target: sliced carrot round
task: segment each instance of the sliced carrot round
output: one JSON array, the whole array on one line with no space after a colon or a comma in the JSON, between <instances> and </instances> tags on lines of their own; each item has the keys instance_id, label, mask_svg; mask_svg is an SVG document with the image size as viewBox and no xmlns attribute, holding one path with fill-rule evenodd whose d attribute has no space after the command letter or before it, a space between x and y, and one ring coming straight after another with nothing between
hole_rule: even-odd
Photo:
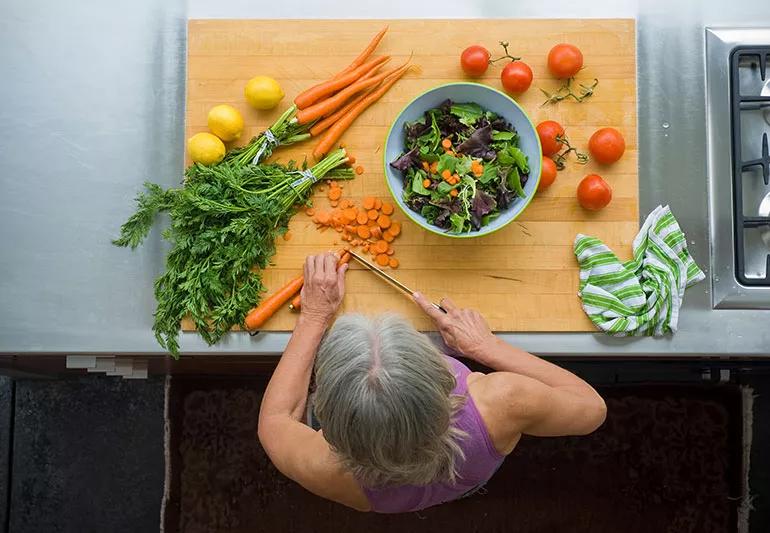
<instances>
[{"instance_id":1,"label":"sliced carrot round","mask_svg":"<svg viewBox=\"0 0 770 533\"><path fill-rule=\"evenodd\" d=\"M399 235L401 231L401 224L397 221L393 221L389 229L389 231L394 237Z\"/></svg>"},{"instance_id":2,"label":"sliced carrot round","mask_svg":"<svg viewBox=\"0 0 770 533\"><path fill-rule=\"evenodd\" d=\"M388 243L384 240L380 240L376 242L374 246L375 250L379 253L386 253L388 248Z\"/></svg>"},{"instance_id":3,"label":"sliced carrot round","mask_svg":"<svg viewBox=\"0 0 770 533\"><path fill-rule=\"evenodd\" d=\"M360 165L356 167L355 170L356 175L360 175L364 173L364 167Z\"/></svg>"},{"instance_id":4,"label":"sliced carrot round","mask_svg":"<svg viewBox=\"0 0 770 533\"><path fill-rule=\"evenodd\" d=\"M358 224L366 224L368 220L367 212L361 211L357 214L356 220Z\"/></svg>"},{"instance_id":5,"label":"sliced carrot round","mask_svg":"<svg viewBox=\"0 0 770 533\"><path fill-rule=\"evenodd\" d=\"M389 266L394 269L398 268L399 264L399 263L398 259L397 259L393 257L389 258Z\"/></svg>"},{"instance_id":6,"label":"sliced carrot round","mask_svg":"<svg viewBox=\"0 0 770 533\"><path fill-rule=\"evenodd\" d=\"M375 198L373 197L368 196L363 199L363 207L368 210L373 209L375 205Z\"/></svg>"},{"instance_id":7,"label":"sliced carrot round","mask_svg":"<svg viewBox=\"0 0 770 533\"><path fill-rule=\"evenodd\" d=\"M383 266L387 266L389 263L389 257L385 254L380 253L376 257L376 261L378 265Z\"/></svg>"},{"instance_id":8,"label":"sliced carrot round","mask_svg":"<svg viewBox=\"0 0 770 533\"><path fill-rule=\"evenodd\" d=\"M391 220L389 216L384 214L379 216L377 220L378 225L383 229L388 229L391 225Z\"/></svg>"},{"instance_id":9,"label":"sliced carrot round","mask_svg":"<svg viewBox=\"0 0 770 533\"><path fill-rule=\"evenodd\" d=\"M292 236L291 232L287 231L288 232L284 233L283 238L286 242L287 241L291 240Z\"/></svg>"},{"instance_id":10,"label":"sliced carrot round","mask_svg":"<svg viewBox=\"0 0 770 533\"><path fill-rule=\"evenodd\" d=\"M374 209L370 209L367 213L368 218L371 220L377 220L379 216L379 213Z\"/></svg>"},{"instance_id":11,"label":"sliced carrot round","mask_svg":"<svg viewBox=\"0 0 770 533\"><path fill-rule=\"evenodd\" d=\"M371 234L373 238L380 239L382 236L382 231L380 227L376 225L375 225L371 227Z\"/></svg>"},{"instance_id":12,"label":"sliced carrot round","mask_svg":"<svg viewBox=\"0 0 770 533\"><path fill-rule=\"evenodd\" d=\"M339 200L341 197L342 192L340 188L335 186L331 186L328 193L328 198L331 200Z\"/></svg>"},{"instance_id":13,"label":"sliced carrot round","mask_svg":"<svg viewBox=\"0 0 770 533\"><path fill-rule=\"evenodd\" d=\"M395 237L389 230L382 233L384 234L382 235L383 239L384 240L389 243L393 241Z\"/></svg>"},{"instance_id":14,"label":"sliced carrot round","mask_svg":"<svg viewBox=\"0 0 770 533\"><path fill-rule=\"evenodd\" d=\"M305 210L305 214L312 217L315 213L315 210L311 207L310 207Z\"/></svg>"},{"instance_id":15,"label":"sliced carrot round","mask_svg":"<svg viewBox=\"0 0 770 533\"><path fill-rule=\"evenodd\" d=\"M348 223L353 222L357 217L356 209L349 207L343 210L343 216L347 224Z\"/></svg>"},{"instance_id":16,"label":"sliced carrot round","mask_svg":"<svg viewBox=\"0 0 770 533\"><path fill-rule=\"evenodd\" d=\"M448 138L446 138L442 140L441 145L446 149L447 149L451 148L452 144L451 140Z\"/></svg>"},{"instance_id":17,"label":"sliced carrot round","mask_svg":"<svg viewBox=\"0 0 770 533\"><path fill-rule=\"evenodd\" d=\"M377 198L375 198L375 202L374 209L378 210L381 209L383 203L381 199Z\"/></svg>"},{"instance_id":18,"label":"sliced carrot round","mask_svg":"<svg viewBox=\"0 0 770 533\"><path fill-rule=\"evenodd\" d=\"M381 209L382 213L386 215L390 215L394 212L394 208L393 205L387 202L383 202L382 208Z\"/></svg>"},{"instance_id":19,"label":"sliced carrot round","mask_svg":"<svg viewBox=\"0 0 770 533\"><path fill-rule=\"evenodd\" d=\"M390 245L389 245L387 250L386 253L389 257L390 256L394 255L395 251L393 247Z\"/></svg>"},{"instance_id":20,"label":"sliced carrot round","mask_svg":"<svg viewBox=\"0 0 770 533\"><path fill-rule=\"evenodd\" d=\"M368 227L364 225L359 225L356 231L356 232L359 237L363 239L367 239L370 237L371 233Z\"/></svg>"}]
</instances>

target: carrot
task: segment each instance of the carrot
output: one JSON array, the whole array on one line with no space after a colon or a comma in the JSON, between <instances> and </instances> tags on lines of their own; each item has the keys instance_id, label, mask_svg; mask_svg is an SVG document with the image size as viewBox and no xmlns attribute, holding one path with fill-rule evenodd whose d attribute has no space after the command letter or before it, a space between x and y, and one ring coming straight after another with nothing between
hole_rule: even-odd
<instances>
[{"instance_id":1,"label":"carrot","mask_svg":"<svg viewBox=\"0 0 770 533\"><path fill-rule=\"evenodd\" d=\"M368 239L370 237L371 233L368 227L364 225L358 226L357 233L357 234L360 238L364 239Z\"/></svg>"},{"instance_id":2,"label":"carrot","mask_svg":"<svg viewBox=\"0 0 770 533\"><path fill-rule=\"evenodd\" d=\"M377 253L386 253L388 249L388 244L387 242L383 240L379 240L374 244L374 248Z\"/></svg>"},{"instance_id":3,"label":"carrot","mask_svg":"<svg viewBox=\"0 0 770 533\"><path fill-rule=\"evenodd\" d=\"M430 172L434 174L437 174L438 161L435 161L434 162L430 164Z\"/></svg>"},{"instance_id":4,"label":"carrot","mask_svg":"<svg viewBox=\"0 0 770 533\"><path fill-rule=\"evenodd\" d=\"M441 144L443 148L447 149L447 150L451 148L452 144L451 140L448 138L446 138L442 140ZM296 99L295 102L296 104Z\"/></svg>"},{"instance_id":5,"label":"carrot","mask_svg":"<svg viewBox=\"0 0 770 533\"><path fill-rule=\"evenodd\" d=\"M377 255L375 259L377 264L381 266L387 266L389 262L389 258L386 254L382 253L381 253Z\"/></svg>"},{"instance_id":6,"label":"carrot","mask_svg":"<svg viewBox=\"0 0 770 533\"><path fill-rule=\"evenodd\" d=\"M358 175L360 175L364 173L364 167L360 165L355 168L355 173Z\"/></svg>"},{"instance_id":7,"label":"carrot","mask_svg":"<svg viewBox=\"0 0 770 533\"><path fill-rule=\"evenodd\" d=\"M376 220L379 216L378 211L377 213L376 209L370 209L367 213L368 219L371 220Z\"/></svg>"},{"instance_id":8,"label":"carrot","mask_svg":"<svg viewBox=\"0 0 770 533\"><path fill-rule=\"evenodd\" d=\"M359 211L357 215L356 222L359 224L363 224L365 225L367 223L368 219L367 213L364 211Z\"/></svg>"},{"instance_id":9,"label":"carrot","mask_svg":"<svg viewBox=\"0 0 770 533\"><path fill-rule=\"evenodd\" d=\"M297 294L291 302L289 306L290 310L295 311L300 310L301 306L301 294ZM337 269L350 261L351 257L347 250L343 250L340 258L337 264Z\"/></svg>"},{"instance_id":10,"label":"carrot","mask_svg":"<svg viewBox=\"0 0 770 533\"><path fill-rule=\"evenodd\" d=\"M354 226L350 225L346 225L344 228L345 231L349 233L354 233L356 229Z\"/></svg>"},{"instance_id":11,"label":"carrot","mask_svg":"<svg viewBox=\"0 0 770 533\"><path fill-rule=\"evenodd\" d=\"M451 173L448 169L444 169L441 174L442 178L445 180L449 180L451 177Z\"/></svg>"},{"instance_id":12,"label":"carrot","mask_svg":"<svg viewBox=\"0 0 770 533\"><path fill-rule=\"evenodd\" d=\"M305 210L305 214L312 217L315 213L315 210L311 207L310 207Z\"/></svg>"},{"instance_id":13,"label":"carrot","mask_svg":"<svg viewBox=\"0 0 770 533\"><path fill-rule=\"evenodd\" d=\"M383 202L381 210L383 214L387 215L391 215L394 211L394 209L393 205L387 202Z\"/></svg>"},{"instance_id":14,"label":"carrot","mask_svg":"<svg viewBox=\"0 0 770 533\"><path fill-rule=\"evenodd\" d=\"M382 204L383 204L382 200L378 198L375 198L375 204L374 209L379 210L382 208Z\"/></svg>"},{"instance_id":15,"label":"carrot","mask_svg":"<svg viewBox=\"0 0 770 533\"><path fill-rule=\"evenodd\" d=\"M324 212L319 212L317 216L318 222L323 225L328 225L331 220L331 216L328 212L322 211Z\"/></svg>"},{"instance_id":16,"label":"carrot","mask_svg":"<svg viewBox=\"0 0 770 533\"><path fill-rule=\"evenodd\" d=\"M389 245L387 250L386 253L389 257L390 256L394 255L395 251L393 247Z\"/></svg>"},{"instance_id":17,"label":"carrot","mask_svg":"<svg viewBox=\"0 0 770 533\"><path fill-rule=\"evenodd\" d=\"M328 198L333 201L338 200L341 198L341 190L337 187L331 187L329 190L328 194Z\"/></svg>"},{"instance_id":18,"label":"carrot","mask_svg":"<svg viewBox=\"0 0 770 533\"><path fill-rule=\"evenodd\" d=\"M429 171L430 169L430 164L426 161L422 161L422 166L425 171Z\"/></svg>"},{"instance_id":19,"label":"carrot","mask_svg":"<svg viewBox=\"0 0 770 533\"><path fill-rule=\"evenodd\" d=\"M301 290L304 280L304 276L299 276L288 283L276 292L264 300L256 307L249 312L244 321L245 325L248 330L255 330L261 326L285 303L291 299L294 294Z\"/></svg>"},{"instance_id":20,"label":"carrot","mask_svg":"<svg viewBox=\"0 0 770 533\"><path fill-rule=\"evenodd\" d=\"M303 109L324 98L344 88L357 81L373 69L390 59L390 56L381 56L354 68L341 76L335 77L305 90L295 97L294 102L298 109Z\"/></svg>"},{"instance_id":21,"label":"carrot","mask_svg":"<svg viewBox=\"0 0 770 533\"><path fill-rule=\"evenodd\" d=\"M357 214L355 209L350 207L347 208L343 210L343 219L346 224L349 224L356 220Z\"/></svg>"},{"instance_id":22,"label":"carrot","mask_svg":"<svg viewBox=\"0 0 770 533\"><path fill-rule=\"evenodd\" d=\"M388 230L383 232L382 236L384 241L388 242L388 243L392 242L395 238L395 236Z\"/></svg>"},{"instance_id":23,"label":"carrot","mask_svg":"<svg viewBox=\"0 0 770 533\"><path fill-rule=\"evenodd\" d=\"M370 78L352 83L332 96L298 111L296 115L297 122L300 124L305 124L326 115L332 113L341 107L352 96L362 91L376 86L386 79L408 68L408 62L399 67L380 73ZM357 105L361 105L367 99L364 99Z\"/></svg>"},{"instance_id":24,"label":"carrot","mask_svg":"<svg viewBox=\"0 0 770 533\"><path fill-rule=\"evenodd\" d=\"M343 75L351 70L352 70L364 63L369 56L373 53L384 36L388 29L387 24L381 31L376 34L364 50L344 69L335 75L335 77Z\"/></svg>"},{"instance_id":25,"label":"carrot","mask_svg":"<svg viewBox=\"0 0 770 533\"><path fill-rule=\"evenodd\" d=\"M377 88L369 94L351 109L347 114L342 117L332 126L327 130L316 146L313 152L314 157L319 158L327 153L357 117L367 108L381 98L400 77L409 70L409 65L407 64L398 69ZM377 76L363 82L366 83L377 78Z\"/></svg>"},{"instance_id":26,"label":"carrot","mask_svg":"<svg viewBox=\"0 0 770 533\"><path fill-rule=\"evenodd\" d=\"M319 135L330 127L346 114L357 104L367 96L372 90L361 93L350 99L348 103L333 113L325 117L311 127L309 131L311 136L315 137ZM353 159L350 163L354 163L354 157Z\"/></svg>"},{"instance_id":27,"label":"carrot","mask_svg":"<svg viewBox=\"0 0 770 533\"><path fill-rule=\"evenodd\" d=\"M347 156L348 161L348 165L352 166L356 162L356 158L354 156L350 155Z\"/></svg>"},{"instance_id":28,"label":"carrot","mask_svg":"<svg viewBox=\"0 0 770 533\"><path fill-rule=\"evenodd\" d=\"M388 229L391 225L391 220L389 216L387 215L380 215L378 219L377 220L378 225L383 229Z\"/></svg>"},{"instance_id":29,"label":"carrot","mask_svg":"<svg viewBox=\"0 0 770 533\"><path fill-rule=\"evenodd\" d=\"M397 258L391 257L389 260L389 266L394 269L398 268L399 264L399 262Z\"/></svg>"},{"instance_id":30,"label":"carrot","mask_svg":"<svg viewBox=\"0 0 770 533\"><path fill-rule=\"evenodd\" d=\"M459 193L458 192L456 189L452 189L450 192L450 196L454 197L458 196Z\"/></svg>"},{"instance_id":31,"label":"carrot","mask_svg":"<svg viewBox=\"0 0 770 533\"><path fill-rule=\"evenodd\" d=\"M288 232L284 233L283 238L286 242L287 241L291 240L292 236L291 232L287 231Z\"/></svg>"},{"instance_id":32,"label":"carrot","mask_svg":"<svg viewBox=\"0 0 770 533\"><path fill-rule=\"evenodd\" d=\"M394 236L394 237L399 235L401 231L401 224L397 221L393 221L388 231Z\"/></svg>"},{"instance_id":33,"label":"carrot","mask_svg":"<svg viewBox=\"0 0 770 533\"><path fill-rule=\"evenodd\" d=\"M375 202L375 198L370 196L363 198L363 207L368 210L370 210L374 208Z\"/></svg>"},{"instance_id":34,"label":"carrot","mask_svg":"<svg viewBox=\"0 0 770 533\"><path fill-rule=\"evenodd\" d=\"M382 231L380 227L376 225L371 227L371 234L373 238L378 239L382 237Z\"/></svg>"},{"instance_id":35,"label":"carrot","mask_svg":"<svg viewBox=\"0 0 770 533\"><path fill-rule=\"evenodd\" d=\"M352 202L349 199L345 198L346 199L342 199L340 203L340 207L344 209L350 208L352 206Z\"/></svg>"}]
</instances>

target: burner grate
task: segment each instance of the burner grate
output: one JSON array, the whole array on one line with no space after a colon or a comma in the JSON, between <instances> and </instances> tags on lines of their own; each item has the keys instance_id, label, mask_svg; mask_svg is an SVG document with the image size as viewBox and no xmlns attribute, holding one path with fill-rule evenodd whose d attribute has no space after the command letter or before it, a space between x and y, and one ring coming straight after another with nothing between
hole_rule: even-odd
<instances>
[{"instance_id":1,"label":"burner grate","mask_svg":"<svg viewBox=\"0 0 770 533\"><path fill-rule=\"evenodd\" d=\"M755 179L761 179L766 187L770 186L770 151L768 147L768 132L770 128L770 81L768 77L770 64L770 47L737 47L730 56L732 109L731 118L733 153L733 212L735 239L736 276L740 283L749 286L770 286L770 212L762 207L755 213L746 214L744 202L744 176L755 168L762 171L749 174ZM747 146L758 141L761 130L761 150L746 157ZM764 263L764 274L757 267L758 261ZM754 79L747 82L747 71ZM760 238L752 238L758 231Z\"/></svg>"}]
</instances>

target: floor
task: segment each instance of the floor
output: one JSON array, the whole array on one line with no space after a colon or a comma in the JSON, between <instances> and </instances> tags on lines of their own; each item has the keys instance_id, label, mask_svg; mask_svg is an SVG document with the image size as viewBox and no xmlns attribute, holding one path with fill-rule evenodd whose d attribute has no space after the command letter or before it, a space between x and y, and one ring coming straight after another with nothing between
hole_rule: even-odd
<instances>
[{"instance_id":1,"label":"floor","mask_svg":"<svg viewBox=\"0 0 770 533\"><path fill-rule=\"evenodd\" d=\"M0 480L0 512L2 531L12 533L97 533L150 532L158 530L164 475L164 379L130 381L104 377L88 376L55 380L12 380L0 377L0 406L0 434L4 437L0 449Z\"/></svg>"},{"instance_id":2,"label":"floor","mask_svg":"<svg viewBox=\"0 0 770 533\"><path fill-rule=\"evenodd\" d=\"M164 427L164 379L156 378L145 381L125 381L114 378L87 376L52 380L37 380L0 378L0 533L80 532L150 532L159 530L164 479L163 431ZM770 458L765 452L770 446L770 366L733 364L731 375L721 375L734 383L749 385L755 390L750 485L754 506L750 516L750 533L770 531ZM580 362L571 361L564 364L594 383L621 383L657 382L702 383L704 374L715 382L720 378L719 371L709 373L710 363Z\"/></svg>"}]
</instances>

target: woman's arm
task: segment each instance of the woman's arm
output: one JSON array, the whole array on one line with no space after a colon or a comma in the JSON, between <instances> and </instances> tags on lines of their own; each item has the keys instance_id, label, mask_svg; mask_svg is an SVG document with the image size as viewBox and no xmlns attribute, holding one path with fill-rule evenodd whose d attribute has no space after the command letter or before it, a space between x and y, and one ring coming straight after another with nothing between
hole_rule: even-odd
<instances>
[{"instance_id":1,"label":"woman's arm","mask_svg":"<svg viewBox=\"0 0 770 533\"><path fill-rule=\"evenodd\" d=\"M590 433L602 424L606 416L606 405L597 392L585 381L568 371L502 341L492 334L484 318L475 310L458 308L448 299L441 300L441 304L447 311L446 315L436 310L422 295L416 294L414 299L426 313L434 319L443 338L450 348L497 371L475 381L471 391L481 396L480 401L491 404L490 415L504 420L506 440L517 440L520 433L542 436L579 435Z\"/></svg>"},{"instance_id":2,"label":"woman's arm","mask_svg":"<svg viewBox=\"0 0 770 533\"><path fill-rule=\"evenodd\" d=\"M322 434L305 425L302 421L306 406L308 388L317 348L344 295L344 276L347 264L336 270L337 256L330 253L307 258L304 273L305 283L302 290L302 310L290 340L270 380L263 397L259 416L258 437L267 454L278 470L315 494L360 510L368 510L366 499L352 476L339 465Z\"/></svg>"}]
</instances>

